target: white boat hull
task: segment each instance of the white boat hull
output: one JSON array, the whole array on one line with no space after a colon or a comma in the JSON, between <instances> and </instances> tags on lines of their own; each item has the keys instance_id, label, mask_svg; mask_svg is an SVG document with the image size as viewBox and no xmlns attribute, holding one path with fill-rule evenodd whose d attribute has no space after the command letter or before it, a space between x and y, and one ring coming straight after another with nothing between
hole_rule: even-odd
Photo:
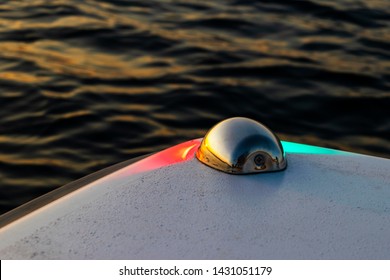
<instances>
[{"instance_id":1,"label":"white boat hull","mask_svg":"<svg viewBox=\"0 0 390 280\"><path fill-rule=\"evenodd\" d=\"M121 169L57 199L30 213L0 228L0 259L390 259L390 161L386 159L284 142L289 167L285 171L252 175L231 175L209 168L193 157L200 140L194 140L151 156Z\"/></svg>"}]
</instances>

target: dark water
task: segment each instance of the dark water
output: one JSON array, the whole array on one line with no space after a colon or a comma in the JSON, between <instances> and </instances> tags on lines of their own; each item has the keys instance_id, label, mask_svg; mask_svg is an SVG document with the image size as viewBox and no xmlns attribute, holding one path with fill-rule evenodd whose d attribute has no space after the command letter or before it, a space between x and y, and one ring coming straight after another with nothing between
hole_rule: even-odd
<instances>
[{"instance_id":1,"label":"dark water","mask_svg":"<svg viewBox=\"0 0 390 280\"><path fill-rule=\"evenodd\" d=\"M165 0L155 1L28 0L22 1L0 1L0 208L3 212L66 183L114 163L161 149L186 140L203 136L207 129L220 120L233 116L251 117L268 125L284 140L295 141L385 157L390 157L390 1L353 0L335 1L226 1Z\"/></svg>"}]
</instances>

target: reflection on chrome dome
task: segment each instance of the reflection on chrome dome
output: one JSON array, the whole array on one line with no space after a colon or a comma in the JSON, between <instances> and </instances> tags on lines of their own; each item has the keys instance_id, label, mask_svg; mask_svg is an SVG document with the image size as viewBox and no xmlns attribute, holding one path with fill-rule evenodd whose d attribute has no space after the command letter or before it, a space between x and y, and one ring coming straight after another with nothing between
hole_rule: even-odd
<instances>
[{"instance_id":1,"label":"reflection on chrome dome","mask_svg":"<svg viewBox=\"0 0 390 280\"><path fill-rule=\"evenodd\" d=\"M196 157L203 163L211 167L224 172L234 174L243 174L264 172L279 171L286 168L287 163L281 142L275 134L262 124L247 118L238 117L225 120L219 123L209 130L196 153Z\"/></svg>"}]
</instances>

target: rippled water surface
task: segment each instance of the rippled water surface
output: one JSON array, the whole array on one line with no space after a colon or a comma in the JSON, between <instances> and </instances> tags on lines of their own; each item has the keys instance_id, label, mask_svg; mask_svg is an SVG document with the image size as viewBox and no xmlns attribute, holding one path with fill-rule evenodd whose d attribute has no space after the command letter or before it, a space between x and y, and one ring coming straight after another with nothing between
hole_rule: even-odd
<instances>
[{"instance_id":1,"label":"rippled water surface","mask_svg":"<svg viewBox=\"0 0 390 280\"><path fill-rule=\"evenodd\" d=\"M246 116L262 122L270 127L284 140L295 141L385 157L390 157L390 1L315 0L309 1L227 1L164 0L156 1L28 0L22 1L0 1L0 208L3 212L66 183L114 163L159 150L186 140L203 136L207 129L220 120L233 116Z\"/></svg>"}]
</instances>

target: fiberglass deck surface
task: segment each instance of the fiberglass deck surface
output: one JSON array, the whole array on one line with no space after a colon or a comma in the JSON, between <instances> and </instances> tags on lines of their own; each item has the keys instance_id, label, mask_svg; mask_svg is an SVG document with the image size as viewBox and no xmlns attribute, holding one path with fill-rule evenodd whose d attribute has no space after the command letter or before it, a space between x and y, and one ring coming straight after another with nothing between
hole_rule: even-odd
<instances>
[{"instance_id":1,"label":"fiberglass deck surface","mask_svg":"<svg viewBox=\"0 0 390 280\"><path fill-rule=\"evenodd\" d=\"M251 259L390 259L390 160L348 153L324 154L287 153L288 167L284 172L239 176L226 174L209 168L192 157L186 161L152 170L147 170L134 174L129 166L55 201L23 218L0 229L0 255L2 259Z\"/></svg>"}]
</instances>

